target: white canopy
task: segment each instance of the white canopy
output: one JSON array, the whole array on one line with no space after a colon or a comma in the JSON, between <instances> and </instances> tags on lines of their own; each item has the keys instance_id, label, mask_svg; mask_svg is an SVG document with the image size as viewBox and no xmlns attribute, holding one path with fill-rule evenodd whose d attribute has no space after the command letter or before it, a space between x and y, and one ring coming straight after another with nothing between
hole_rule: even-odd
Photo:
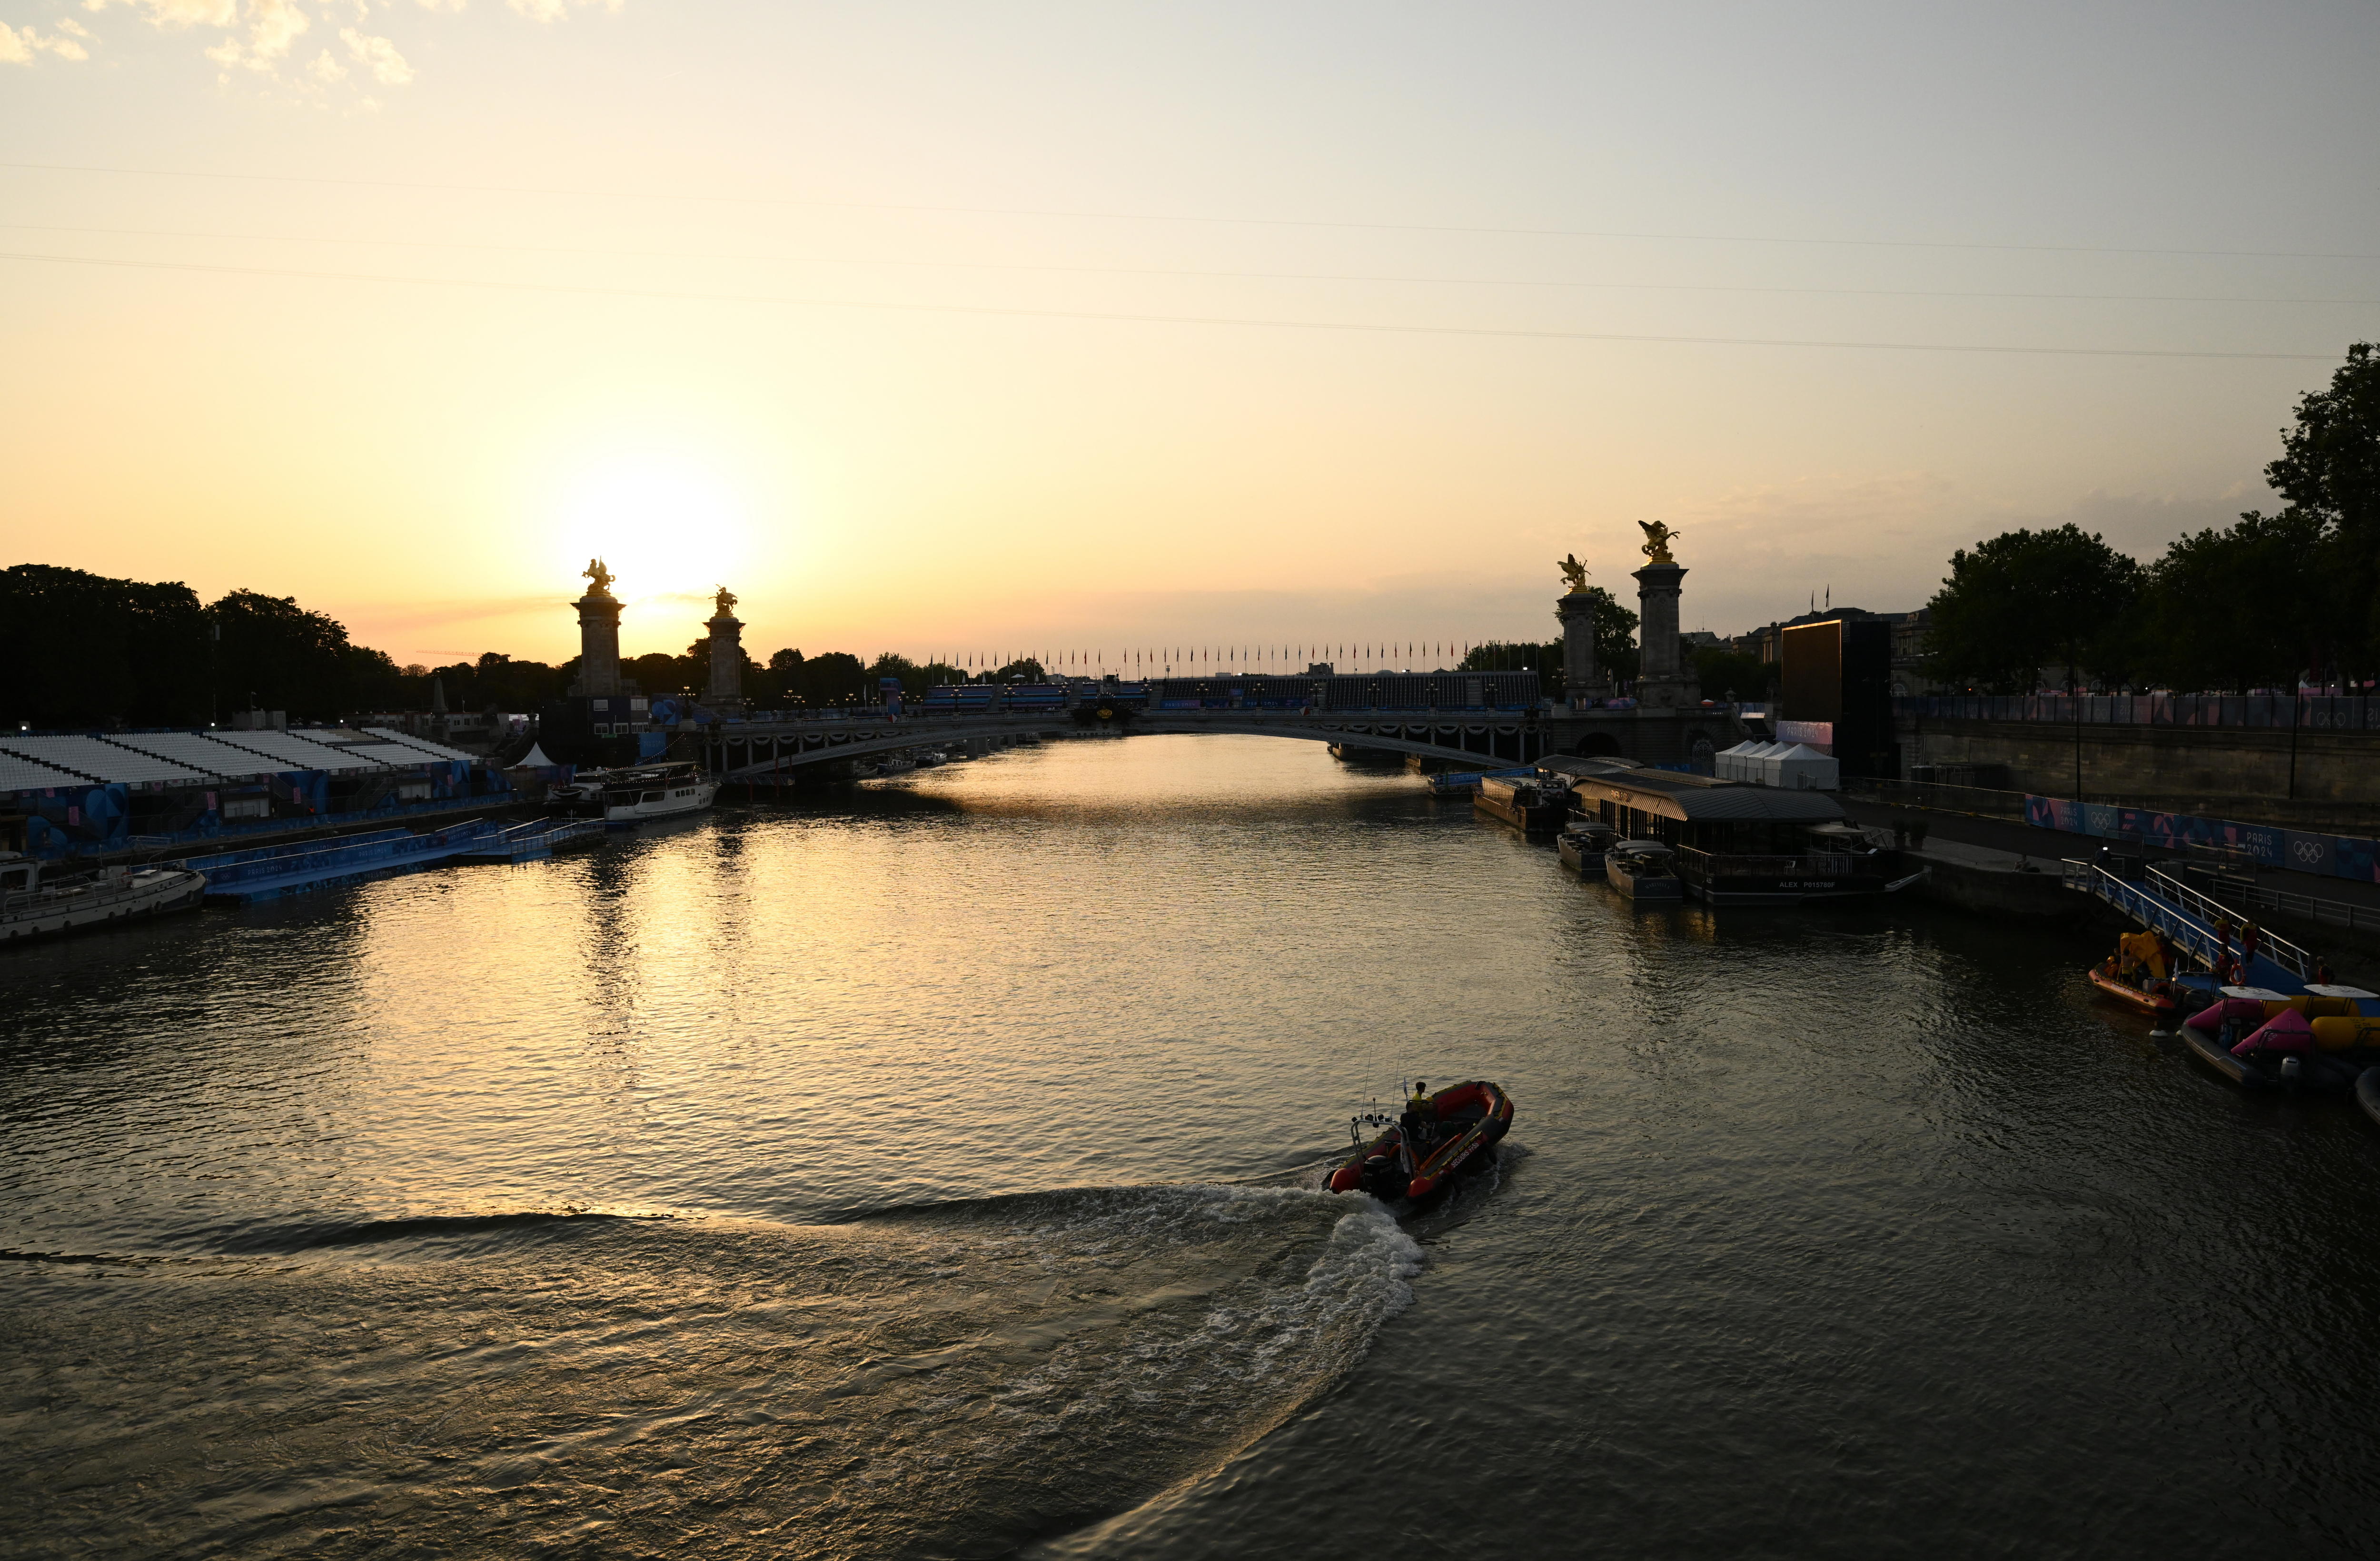
<instances>
[{"instance_id":1,"label":"white canopy","mask_svg":"<svg viewBox=\"0 0 2380 1561\"><path fill-rule=\"evenodd\" d=\"M528 768L550 767L555 762L543 754L540 745L533 743L531 750L512 767L516 768Z\"/></svg>"},{"instance_id":2,"label":"white canopy","mask_svg":"<svg viewBox=\"0 0 2380 1561\"><path fill-rule=\"evenodd\" d=\"M1720 779L1742 780L1748 778L1744 771L1742 760L1757 751L1762 745L1755 739L1747 738L1714 756L1714 776Z\"/></svg>"},{"instance_id":3,"label":"white canopy","mask_svg":"<svg viewBox=\"0 0 2380 1561\"><path fill-rule=\"evenodd\" d=\"M1804 745L1791 745L1770 760L1776 768L1777 778L1772 784L1793 789L1836 790L1840 786L1840 766L1835 759Z\"/></svg>"}]
</instances>

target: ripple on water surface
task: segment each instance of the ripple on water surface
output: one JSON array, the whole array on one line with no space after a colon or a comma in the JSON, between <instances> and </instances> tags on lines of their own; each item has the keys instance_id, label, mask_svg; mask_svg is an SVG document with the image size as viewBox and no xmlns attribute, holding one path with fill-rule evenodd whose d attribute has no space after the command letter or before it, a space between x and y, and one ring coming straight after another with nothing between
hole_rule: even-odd
<instances>
[{"instance_id":1,"label":"ripple on water surface","mask_svg":"<svg viewBox=\"0 0 2380 1561\"><path fill-rule=\"evenodd\" d=\"M1218 1464L1344 1371L1382 1319L1405 1303L1418 1250L1377 1207L1305 1190L1186 1187L1051 1193L919 1209L841 1226L799 1227L716 1220L497 1216L322 1230L285 1257L56 1266L15 1278L13 1407L71 1406L74 1434L36 1449L13 1524L60 1547L322 1555L528 1554L584 1541L613 1555L679 1549L711 1555L983 1554L1075 1525Z\"/></svg>"}]
</instances>

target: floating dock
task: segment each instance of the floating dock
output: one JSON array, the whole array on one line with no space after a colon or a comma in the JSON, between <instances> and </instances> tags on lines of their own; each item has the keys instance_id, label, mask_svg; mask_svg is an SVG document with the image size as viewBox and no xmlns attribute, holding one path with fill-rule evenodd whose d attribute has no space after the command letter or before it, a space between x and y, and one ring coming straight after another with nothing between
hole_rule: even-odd
<instances>
[{"instance_id":1,"label":"floating dock","mask_svg":"<svg viewBox=\"0 0 2380 1561\"><path fill-rule=\"evenodd\" d=\"M471 820L421 834L396 827L330 839L195 857L170 864L207 874L206 902L242 905L409 872L435 862L463 858L511 832L492 820Z\"/></svg>"},{"instance_id":2,"label":"floating dock","mask_svg":"<svg viewBox=\"0 0 2380 1561\"><path fill-rule=\"evenodd\" d=\"M601 837L606 827L602 820L564 820L540 819L500 829L473 847L459 853L457 860L467 862L518 863L550 859L556 848L570 842Z\"/></svg>"}]
</instances>

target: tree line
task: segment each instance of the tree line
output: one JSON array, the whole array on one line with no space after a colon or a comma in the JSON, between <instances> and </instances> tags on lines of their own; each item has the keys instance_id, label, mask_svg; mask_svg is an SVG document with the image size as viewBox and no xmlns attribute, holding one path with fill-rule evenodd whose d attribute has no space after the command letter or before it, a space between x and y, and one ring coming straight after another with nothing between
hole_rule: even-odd
<instances>
[{"instance_id":1,"label":"tree line","mask_svg":"<svg viewBox=\"0 0 2380 1561\"><path fill-rule=\"evenodd\" d=\"M401 671L384 652L352 644L343 625L285 599L237 589L206 604L186 583L121 580L70 568L26 564L0 570L0 720L36 726L200 726L252 704L315 717L390 706L405 682Z\"/></svg>"},{"instance_id":2,"label":"tree line","mask_svg":"<svg viewBox=\"0 0 2380 1561\"><path fill-rule=\"evenodd\" d=\"M1758 701L1773 693L1779 669L1756 656L1709 646L1697 648L1687 661L1704 699ZM1641 667L1635 637L1640 617L1600 587L1590 587L1586 594L1592 599L1597 672L1604 677L1623 682L1635 678ZM1567 679L1564 640L1557 639L1546 641L1494 641L1475 647L1463 660L1458 670L1500 671L1536 670L1542 674L1546 691L1558 697Z\"/></svg>"},{"instance_id":3,"label":"tree line","mask_svg":"<svg viewBox=\"0 0 2380 1561\"><path fill-rule=\"evenodd\" d=\"M209 603L183 582L147 582L26 563L0 570L0 722L42 728L203 727L249 707L285 712L293 722L337 722L382 712L427 711L441 695L453 712L532 713L565 696L579 674L578 657L552 665L492 652L447 665L398 665L383 652L353 643L345 626L288 598L236 589ZM1040 680L1044 669L1029 659L975 674L938 662L783 649L760 664L745 653L742 685L747 700L765 708L824 708L874 702L883 677L896 677L913 697L937 682ZM701 694L710 682L710 646L706 638L677 654L652 652L623 658L620 671L649 695Z\"/></svg>"},{"instance_id":4,"label":"tree line","mask_svg":"<svg viewBox=\"0 0 2380 1561\"><path fill-rule=\"evenodd\" d=\"M2296 689L2299 679L2351 686L2380 676L2380 360L2372 344L2356 344L2325 388L2305 395L2265 479L2287 506L2275 515L2248 510L2228 528L2207 528L2175 539L2161 556L2143 564L2075 525L2010 531L1955 553L1941 590L1930 602L1927 671L1957 688L1985 693L2027 693L2046 687L2239 693L2260 688Z\"/></svg>"}]
</instances>

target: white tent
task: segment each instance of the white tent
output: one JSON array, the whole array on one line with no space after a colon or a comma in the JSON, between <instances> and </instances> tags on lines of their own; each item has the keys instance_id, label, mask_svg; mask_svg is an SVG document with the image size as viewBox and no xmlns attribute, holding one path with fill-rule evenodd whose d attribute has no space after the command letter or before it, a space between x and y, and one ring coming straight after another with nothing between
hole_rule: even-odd
<instances>
[{"instance_id":1,"label":"white tent","mask_svg":"<svg viewBox=\"0 0 2380 1561\"><path fill-rule=\"evenodd\" d=\"M533 743L531 750L510 768L516 769L549 767L554 764L552 761L542 753L541 746Z\"/></svg>"},{"instance_id":2,"label":"white tent","mask_svg":"<svg viewBox=\"0 0 2380 1561\"><path fill-rule=\"evenodd\" d=\"M1779 776L1774 784L1791 789L1837 790L1840 787L1840 766L1835 759L1808 747L1796 744L1772 759Z\"/></svg>"},{"instance_id":3,"label":"white tent","mask_svg":"<svg viewBox=\"0 0 2380 1561\"><path fill-rule=\"evenodd\" d=\"M1747 778L1743 772L1742 760L1762 746L1755 740L1747 738L1731 748L1714 756L1714 774L1716 778L1740 781Z\"/></svg>"},{"instance_id":4,"label":"white tent","mask_svg":"<svg viewBox=\"0 0 2380 1561\"><path fill-rule=\"evenodd\" d=\"M1743 758L1744 778L1756 784L1773 786L1779 784L1774 761L1791 745L1780 743L1766 743Z\"/></svg>"}]
</instances>

